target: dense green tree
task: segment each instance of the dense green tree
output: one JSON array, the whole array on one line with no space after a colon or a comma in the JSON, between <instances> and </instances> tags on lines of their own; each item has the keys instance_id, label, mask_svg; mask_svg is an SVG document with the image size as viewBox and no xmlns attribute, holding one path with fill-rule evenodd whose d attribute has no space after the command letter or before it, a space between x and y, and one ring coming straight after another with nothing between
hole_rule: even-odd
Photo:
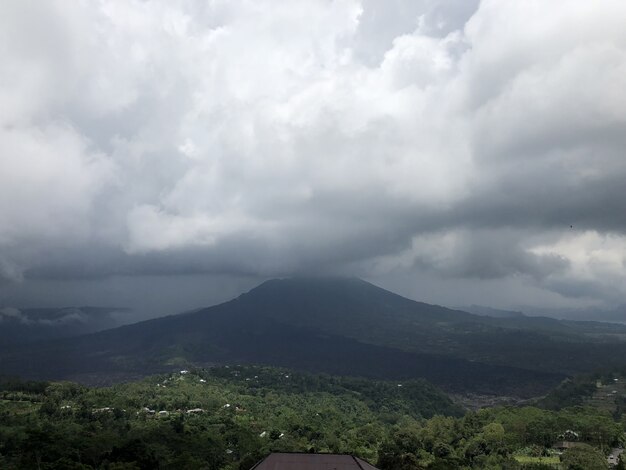
<instances>
[{"instance_id":1,"label":"dense green tree","mask_svg":"<svg viewBox=\"0 0 626 470\"><path fill-rule=\"evenodd\" d=\"M581 444L566 450L563 454L562 461L564 466L569 470L603 470L609 468L607 460L603 453L591 446L586 444Z\"/></svg>"},{"instance_id":2,"label":"dense green tree","mask_svg":"<svg viewBox=\"0 0 626 470\"><path fill-rule=\"evenodd\" d=\"M420 392L419 382L413 383L411 395L394 383L293 373L278 369L247 367L231 367L153 377L139 382L102 388L88 388L68 383L20 386L14 382L11 390L0 390L0 468L15 469L61 468L74 469L94 468L123 469L159 468L163 469L196 468L233 470L248 469L270 451L313 451L354 453L384 469L519 469L514 456L536 457L549 455L552 443L567 430L575 431L584 445L578 450L567 451L564 457L566 465L605 465L602 450L623 440L623 426L609 412L589 407L548 410L535 407L498 407L467 413L462 417L444 400L439 407L436 397ZM430 415L428 409L452 412L452 416ZM530 462L523 468L541 468L538 462ZM421 408L419 401L426 399L429 408Z\"/></svg>"}]
</instances>

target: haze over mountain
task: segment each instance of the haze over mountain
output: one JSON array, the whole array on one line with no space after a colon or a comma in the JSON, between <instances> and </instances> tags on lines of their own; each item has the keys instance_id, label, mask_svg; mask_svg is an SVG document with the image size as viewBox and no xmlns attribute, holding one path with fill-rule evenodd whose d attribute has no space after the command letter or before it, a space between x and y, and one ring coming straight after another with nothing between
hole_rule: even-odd
<instances>
[{"instance_id":1,"label":"haze over mountain","mask_svg":"<svg viewBox=\"0 0 626 470\"><path fill-rule=\"evenodd\" d=\"M459 307L459 310L467 311L476 315L488 316L498 318L502 318L519 317L525 315L521 311L517 311L497 309L490 307L475 305L470 305L472 306Z\"/></svg>"},{"instance_id":2,"label":"haze over mountain","mask_svg":"<svg viewBox=\"0 0 626 470\"><path fill-rule=\"evenodd\" d=\"M581 324L534 317L492 318L413 301L355 278L294 278L268 281L229 302L193 312L156 319L84 336L15 349L1 357L1 373L38 377L71 378L90 381L109 380L195 366L244 363L275 365L327 373L395 379L423 377L451 391L494 393L526 396L538 394L555 385L567 374L596 368L599 360L608 366L626 354L626 344L618 338L626 333L626 327L603 324Z\"/></svg>"},{"instance_id":3,"label":"haze over mountain","mask_svg":"<svg viewBox=\"0 0 626 470\"><path fill-rule=\"evenodd\" d=\"M13 345L22 343L74 336L112 328L121 325L120 316L123 320L128 317L126 309L121 308L83 307L47 308L36 308L20 309L13 307L0 308L0 349Z\"/></svg>"},{"instance_id":4,"label":"haze over mountain","mask_svg":"<svg viewBox=\"0 0 626 470\"><path fill-rule=\"evenodd\" d=\"M626 324L626 305L621 305L611 309L597 308L552 308L530 307L524 308L529 315L540 316L545 316L560 319L580 321L597 321L619 323Z\"/></svg>"},{"instance_id":5,"label":"haze over mountain","mask_svg":"<svg viewBox=\"0 0 626 470\"><path fill-rule=\"evenodd\" d=\"M589 308L551 308L529 307L521 307L517 310L510 310L496 309L491 307L475 305L460 307L458 309L479 315L489 316L498 318L507 317L532 316L538 316L564 320L605 322L614 323L626 323L626 306L619 306L613 309Z\"/></svg>"}]
</instances>

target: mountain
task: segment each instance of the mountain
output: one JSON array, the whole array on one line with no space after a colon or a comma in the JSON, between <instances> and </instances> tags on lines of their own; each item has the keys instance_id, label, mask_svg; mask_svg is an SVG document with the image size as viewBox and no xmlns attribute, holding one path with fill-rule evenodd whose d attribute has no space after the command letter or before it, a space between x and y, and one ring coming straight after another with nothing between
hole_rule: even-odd
<instances>
[{"instance_id":1,"label":"mountain","mask_svg":"<svg viewBox=\"0 0 626 470\"><path fill-rule=\"evenodd\" d=\"M156 319L88 335L15 348L0 356L0 373L40 378L70 378L89 381L120 379L192 366L247 363L280 366L317 372L391 379L422 377L450 391L530 396L544 392L572 372L597 367L599 360L607 364L626 354L626 344L616 339L623 331L602 330L540 318L491 318L409 300L359 279L329 278L295 278L269 281L231 301L194 312Z\"/></svg>"},{"instance_id":2,"label":"mountain","mask_svg":"<svg viewBox=\"0 0 626 470\"><path fill-rule=\"evenodd\" d=\"M245 307L278 322L354 339L361 342L389 347L415 353L437 354L467 359L477 362L568 374L584 370L591 370L610 362L622 362L611 355L619 351L626 351L626 344L623 340L626 330L624 325L590 322L560 321L552 318L517 316L498 318L471 314L467 312L410 300L359 279L325 278L292 278L268 281L238 299Z\"/></svg>"}]
</instances>

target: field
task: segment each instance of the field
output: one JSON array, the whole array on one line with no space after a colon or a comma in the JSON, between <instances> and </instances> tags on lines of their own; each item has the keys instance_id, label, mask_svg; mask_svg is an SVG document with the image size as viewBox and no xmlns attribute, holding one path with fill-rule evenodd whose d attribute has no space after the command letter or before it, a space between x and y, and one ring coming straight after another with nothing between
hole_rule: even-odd
<instances>
[{"instance_id":1,"label":"field","mask_svg":"<svg viewBox=\"0 0 626 470\"><path fill-rule=\"evenodd\" d=\"M592 397L585 402L586 405L594 407L598 409L604 410L610 413L615 413L618 408L619 404L626 396L626 379L620 377L607 380L605 384L598 381L596 390Z\"/></svg>"},{"instance_id":2,"label":"field","mask_svg":"<svg viewBox=\"0 0 626 470\"><path fill-rule=\"evenodd\" d=\"M562 468L559 457L557 456L534 457L528 456L514 456L515 460L521 464L538 464L549 465L557 469Z\"/></svg>"}]
</instances>

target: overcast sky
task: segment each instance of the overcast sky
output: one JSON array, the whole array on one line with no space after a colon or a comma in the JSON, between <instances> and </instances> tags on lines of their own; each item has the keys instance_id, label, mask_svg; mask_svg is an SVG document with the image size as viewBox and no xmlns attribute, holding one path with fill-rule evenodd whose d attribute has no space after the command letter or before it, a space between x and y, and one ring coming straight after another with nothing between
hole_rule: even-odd
<instances>
[{"instance_id":1,"label":"overcast sky","mask_svg":"<svg viewBox=\"0 0 626 470\"><path fill-rule=\"evenodd\" d=\"M509 307L525 304L551 306L613 306L626 301L626 1L532 0L334 0L291 1L183 0L53 1L5 0L0 3L0 305L115 305L136 307L146 315L171 313L224 300L268 278L304 274L356 275L416 299L450 305L476 304Z\"/></svg>"}]
</instances>

